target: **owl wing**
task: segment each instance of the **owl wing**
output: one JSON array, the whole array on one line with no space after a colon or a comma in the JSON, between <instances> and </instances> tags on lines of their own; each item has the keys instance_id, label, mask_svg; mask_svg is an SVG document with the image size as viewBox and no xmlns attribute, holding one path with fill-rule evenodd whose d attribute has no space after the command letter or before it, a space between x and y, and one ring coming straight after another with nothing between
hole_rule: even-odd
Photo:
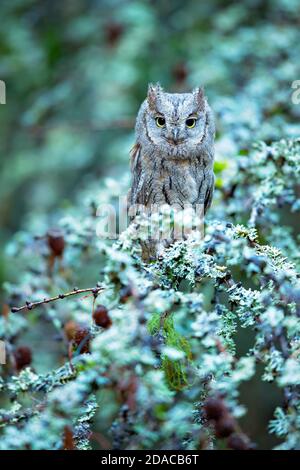
<instances>
[{"instance_id":1,"label":"owl wing","mask_svg":"<svg viewBox=\"0 0 300 470\"><path fill-rule=\"evenodd\" d=\"M209 183L207 186L204 202L204 212L205 214L210 207L212 202L212 201L214 190L214 185L215 179L213 173L212 175Z\"/></svg>"},{"instance_id":2,"label":"owl wing","mask_svg":"<svg viewBox=\"0 0 300 470\"><path fill-rule=\"evenodd\" d=\"M140 144L136 143L135 143L130 152L131 162L131 171L133 172L136 170L139 163L140 151L141 149Z\"/></svg>"},{"instance_id":3,"label":"owl wing","mask_svg":"<svg viewBox=\"0 0 300 470\"><path fill-rule=\"evenodd\" d=\"M142 181L141 176L141 148L140 144L136 143L133 147L130 153L131 159L131 165L132 181L131 188L128 195L130 203L131 204L136 204L137 202L137 196L139 188L140 185Z\"/></svg>"}]
</instances>

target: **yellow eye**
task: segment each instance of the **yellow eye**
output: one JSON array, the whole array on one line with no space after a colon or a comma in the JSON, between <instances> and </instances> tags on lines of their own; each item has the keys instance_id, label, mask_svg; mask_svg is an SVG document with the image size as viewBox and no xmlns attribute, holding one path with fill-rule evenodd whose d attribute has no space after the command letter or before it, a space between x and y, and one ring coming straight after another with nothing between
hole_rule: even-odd
<instances>
[{"instance_id":1,"label":"yellow eye","mask_svg":"<svg viewBox=\"0 0 300 470\"><path fill-rule=\"evenodd\" d=\"M165 119L162 117L156 117L155 122L156 120L156 125L161 128L165 126Z\"/></svg>"},{"instance_id":2,"label":"yellow eye","mask_svg":"<svg viewBox=\"0 0 300 470\"><path fill-rule=\"evenodd\" d=\"M197 120L194 118L188 118L186 121L186 125L188 128L192 128L195 127L196 123Z\"/></svg>"}]
</instances>

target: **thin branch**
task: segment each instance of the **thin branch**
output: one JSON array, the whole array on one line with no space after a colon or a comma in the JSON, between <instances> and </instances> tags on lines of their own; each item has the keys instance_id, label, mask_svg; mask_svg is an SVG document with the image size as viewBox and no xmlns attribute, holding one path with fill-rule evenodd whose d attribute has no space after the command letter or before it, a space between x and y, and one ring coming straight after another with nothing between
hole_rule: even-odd
<instances>
[{"instance_id":1,"label":"thin branch","mask_svg":"<svg viewBox=\"0 0 300 470\"><path fill-rule=\"evenodd\" d=\"M74 121L76 122L62 122L50 123L43 125L34 125L29 127L30 132L37 135L41 135L49 130L65 128L70 131L79 132L85 132L89 131L94 132L104 132L113 129L123 129L125 130L134 128L135 121L133 117L126 117L126 118L112 121L102 122L96 122L96 121L85 123L87 122Z\"/></svg>"},{"instance_id":2,"label":"thin branch","mask_svg":"<svg viewBox=\"0 0 300 470\"><path fill-rule=\"evenodd\" d=\"M95 298L96 298L100 291L104 290L104 288L100 286L96 286L96 287L81 289L74 288L74 290L73 291L62 294L49 298L44 298L43 300L35 302L28 302L27 300L26 304L20 307L12 307L10 312L15 313L24 310L32 310L32 309L41 305L56 301L57 300L63 299L71 296L88 292L92 292Z\"/></svg>"}]
</instances>

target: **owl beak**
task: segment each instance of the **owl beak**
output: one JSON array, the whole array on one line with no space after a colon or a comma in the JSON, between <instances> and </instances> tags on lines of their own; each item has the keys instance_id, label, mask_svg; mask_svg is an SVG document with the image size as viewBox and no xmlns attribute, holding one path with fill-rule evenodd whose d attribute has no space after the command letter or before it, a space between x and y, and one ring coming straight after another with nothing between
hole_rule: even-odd
<instances>
[{"instance_id":1,"label":"owl beak","mask_svg":"<svg viewBox=\"0 0 300 470\"><path fill-rule=\"evenodd\" d=\"M172 136L174 144L177 144L179 139L178 140L179 134L179 129L175 128L174 128L172 132Z\"/></svg>"}]
</instances>

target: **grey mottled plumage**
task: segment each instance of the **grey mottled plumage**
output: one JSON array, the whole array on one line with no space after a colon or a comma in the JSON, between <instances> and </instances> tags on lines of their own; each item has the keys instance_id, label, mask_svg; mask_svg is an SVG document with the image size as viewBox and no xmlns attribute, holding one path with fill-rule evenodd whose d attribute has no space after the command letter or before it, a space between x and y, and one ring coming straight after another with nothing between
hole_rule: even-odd
<instances>
[{"instance_id":1,"label":"grey mottled plumage","mask_svg":"<svg viewBox=\"0 0 300 470\"><path fill-rule=\"evenodd\" d=\"M147 98L141 105L136 122L136 142L133 148L131 156L132 185L129 195L130 204L141 204L147 207L154 205L169 205L180 208L188 204L194 206L198 204L203 204L205 213L211 204L214 185L213 163L214 157L214 145L215 127L212 112L204 95L203 89L197 88L191 93L167 93L158 85L149 85ZM187 125L192 123L193 127Z\"/></svg>"}]
</instances>

